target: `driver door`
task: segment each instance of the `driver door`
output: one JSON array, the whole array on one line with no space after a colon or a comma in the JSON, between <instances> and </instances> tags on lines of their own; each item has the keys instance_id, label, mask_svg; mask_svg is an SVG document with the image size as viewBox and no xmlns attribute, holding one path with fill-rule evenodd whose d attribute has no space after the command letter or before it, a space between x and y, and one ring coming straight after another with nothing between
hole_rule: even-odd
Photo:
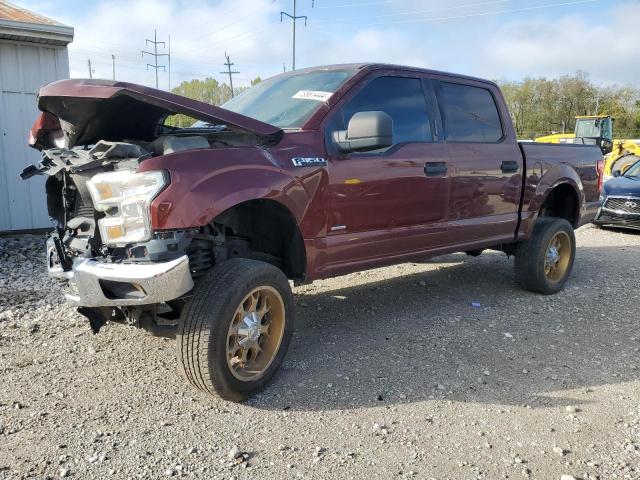
<instances>
[{"instance_id":1,"label":"driver door","mask_svg":"<svg viewBox=\"0 0 640 480\"><path fill-rule=\"evenodd\" d=\"M448 164L448 150L437 138L439 115L434 114L435 99L429 79L389 74L371 78L362 88L338 105L325 130L329 154L329 207L327 241L328 267L332 274L350 271L366 265L384 264L397 257L428 250L440 244L447 216L449 187ZM346 129L355 112L383 111L393 119L393 137L392 146L373 151L341 153L332 144L333 132Z\"/></svg>"}]
</instances>

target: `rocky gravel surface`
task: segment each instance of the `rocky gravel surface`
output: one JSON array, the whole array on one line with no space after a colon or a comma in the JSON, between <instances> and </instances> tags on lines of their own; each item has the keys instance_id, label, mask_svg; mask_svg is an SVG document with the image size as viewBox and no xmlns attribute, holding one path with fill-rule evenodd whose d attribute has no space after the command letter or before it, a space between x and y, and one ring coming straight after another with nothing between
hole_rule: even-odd
<instances>
[{"instance_id":1,"label":"rocky gravel surface","mask_svg":"<svg viewBox=\"0 0 640 480\"><path fill-rule=\"evenodd\" d=\"M558 479L640 479L640 361L639 300L640 234L584 228L577 232L579 248L573 275L564 292L550 298L521 291L514 285L513 260L492 251L475 258L454 254L426 263L407 264L349 275L296 288L297 327L284 368L265 392L240 405L205 396L188 385L177 372L173 341L156 338L127 326L109 325L94 337L85 320L61 300L59 287L47 278L43 267L42 237L0 238L0 479L37 478L119 479L185 477L215 479L242 478L277 479L281 478Z\"/></svg>"}]
</instances>

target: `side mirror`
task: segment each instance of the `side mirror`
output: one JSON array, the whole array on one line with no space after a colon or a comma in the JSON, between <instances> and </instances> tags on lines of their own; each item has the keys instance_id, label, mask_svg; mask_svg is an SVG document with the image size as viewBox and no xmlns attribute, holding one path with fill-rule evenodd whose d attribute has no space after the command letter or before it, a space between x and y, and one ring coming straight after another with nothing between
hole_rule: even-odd
<instances>
[{"instance_id":1,"label":"side mirror","mask_svg":"<svg viewBox=\"0 0 640 480\"><path fill-rule=\"evenodd\" d=\"M621 171L617 170L612 172L613 177L620 177L621 175Z\"/></svg>"},{"instance_id":2,"label":"side mirror","mask_svg":"<svg viewBox=\"0 0 640 480\"><path fill-rule=\"evenodd\" d=\"M605 138L598 139L598 143L603 154L604 155L606 155L612 152L613 148L613 143L612 141Z\"/></svg>"},{"instance_id":3,"label":"side mirror","mask_svg":"<svg viewBox=\"0 0 640 480\"><path fill-rule=\"evenodd\" d=\"M370 151L388 147L393 144L393 120L389 115L381 111L369 111L355 113L350 120L346 131L343 130L334 132L333 137L335 143L341 152Z\"/></svg>"}]
</instances>

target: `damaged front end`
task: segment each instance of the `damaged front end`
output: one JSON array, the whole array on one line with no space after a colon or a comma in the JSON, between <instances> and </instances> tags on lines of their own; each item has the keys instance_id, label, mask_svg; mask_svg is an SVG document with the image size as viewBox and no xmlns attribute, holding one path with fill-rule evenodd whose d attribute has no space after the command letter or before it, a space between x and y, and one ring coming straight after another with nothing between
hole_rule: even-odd
<instances>
[{"instance_id":1,"label":"damaged front end","mask_svg":"<svg viewBox=\"0 0 640 480\"><path fill-rule=\"evenodd\" d=\"M94 333L107 321L122 322L146 328L156 334L171 336L187 296L194 286L194 279L213 266L217 239L213 227L199 227L176 230L154 230L151 221L150 202L172 182L168 171L138 171L138 166L148 158L190 150L249 141L263 145L278 141L283 133L280 129L223 109L172 94L132 84L102 80L65 80L44 86L39 93L38 106L43 113L36 121L31 131L29 145L42 151L41 163L26 168L20 176L25 180L37 174L47 176L46 191L48 213L58 223L47 242L47 263L49 274L64 285L66 299L88 318ZM179 131L163 124L166 117L175 114L188 115L212 126L206 131Z\"/></svg>"},{"instance_id":2,"label":"damaged front end","mask_svg":"<svg viewBox=\"0 0 640 480\"><path fill-rule=\"evenodd\" d=\"M150 224L149 209L150 202L170 181L167 172L152 172L136 173L135 168L152 154L145 147L133 143L100 141L91 149L76 149L56 148L43 151L43 159L39 165L28 167L23 173L23 179L38 174L47 175L46 188L49 215L59 224L47 241L47 265L49 274L64 284L66 300L79 307L78 311L87 317L95 333L107 320L124 322L152 328L157 322L158 312L174 319L179 314L181 298L194 287L187 252L192 240L200 234L196 229L174 232L154 232ZM165 311L157 311L160 304Z\"/></svg>"}]
</instances>

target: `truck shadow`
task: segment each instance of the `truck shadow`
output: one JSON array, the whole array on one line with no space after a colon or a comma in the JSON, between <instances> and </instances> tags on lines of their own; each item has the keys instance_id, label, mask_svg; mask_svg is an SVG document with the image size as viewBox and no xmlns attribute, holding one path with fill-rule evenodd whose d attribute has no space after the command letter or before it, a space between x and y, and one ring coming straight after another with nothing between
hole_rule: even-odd
<instances>
[{"instance_id":1,"label":"truck shadow","mask_svg":"<svg viewBox=\"0 0 640 480\"><path fill-rule=\"evenodd\" d=\"M258 409L327 410L372 407L438 399L499 405L527 405L533 408L545 408L586 402L586 396L564 391L596 388L600 385L633 381L640 378L640 335L637 331L637 269L640 265L640 246L621 247L579 247L572 277L564 291L555 296L543 296L520 290L514 283L513 260L501 254L487 253L477 259L453 254L437 261L454 265L370 282L349 278L350 283L363 282L354 286L332 289L323 282L316 291L299 292L296 296L297 323L289 354L281 372L264 392L248 402Z\"/></svg>"}]
</instances>

